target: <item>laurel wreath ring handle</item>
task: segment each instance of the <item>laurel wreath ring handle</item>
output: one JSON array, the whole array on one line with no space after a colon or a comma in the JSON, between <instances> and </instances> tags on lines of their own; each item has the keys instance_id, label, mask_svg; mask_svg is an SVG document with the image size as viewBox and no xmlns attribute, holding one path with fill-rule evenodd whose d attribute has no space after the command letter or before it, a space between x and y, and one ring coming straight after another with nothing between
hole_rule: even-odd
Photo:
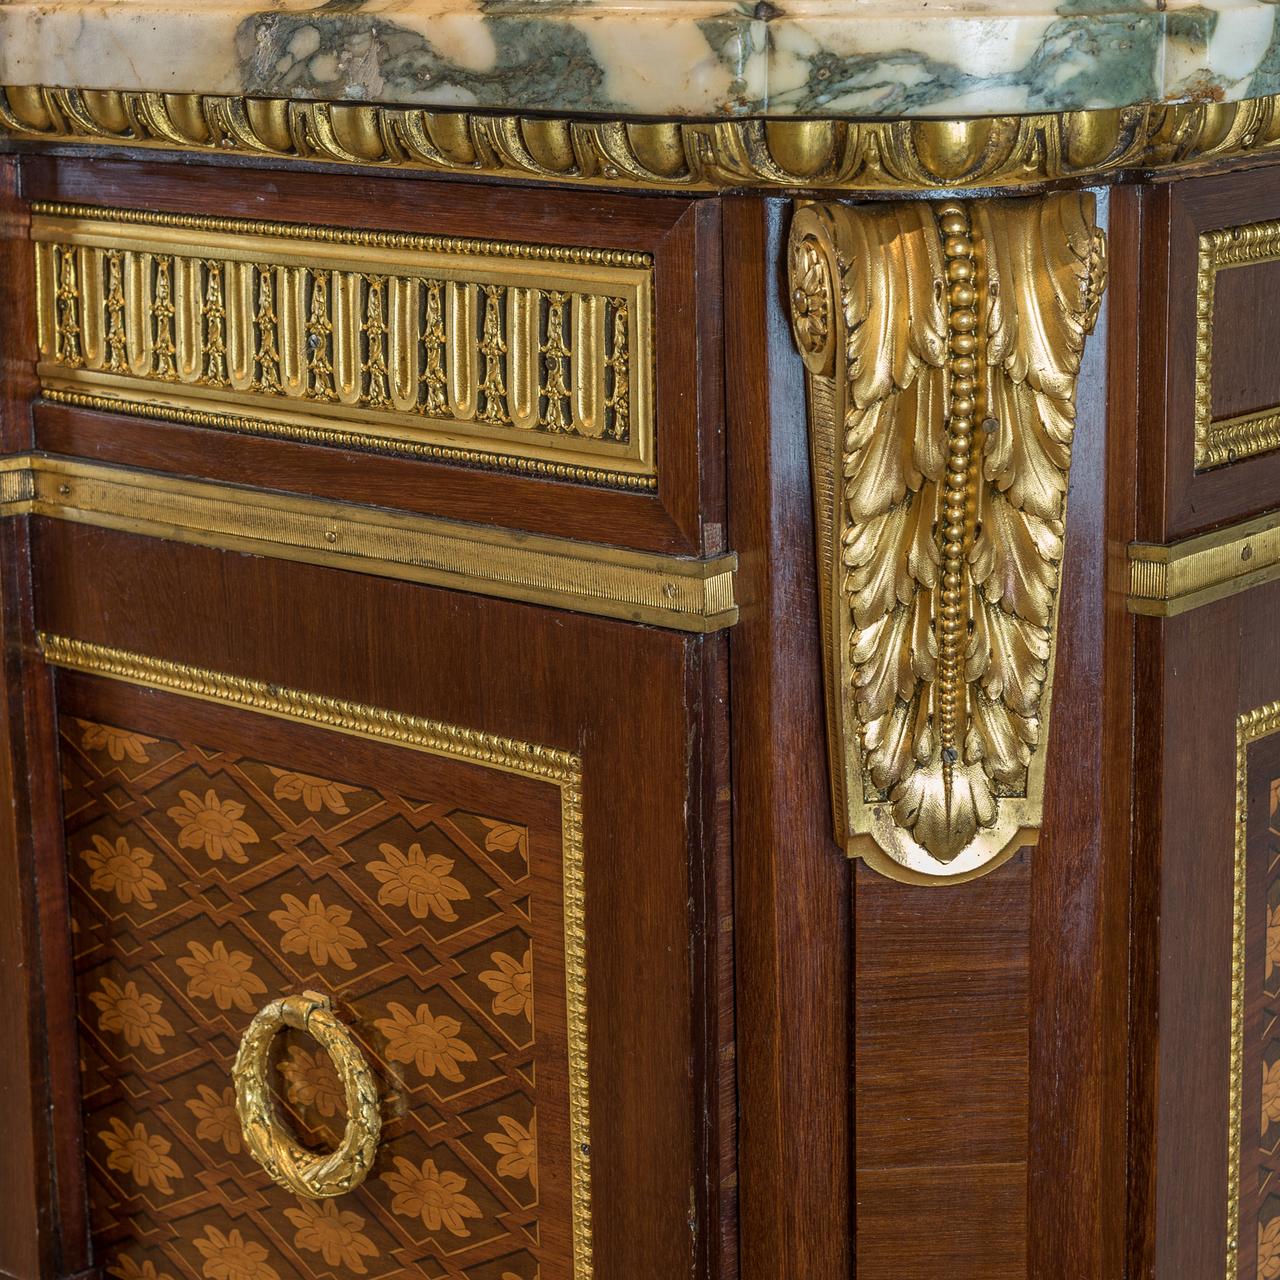
<instances>
[{"instance_id":1,"label":"laurel wreath ring handle","mask_svg":"<svg viewBox=\"0 0 1280 1280\"><path fill-rule=\"evenodd\" d=\"M304 1198L321 1199L345 1194L362 1184L372 1165L381 1133L381 1110L375 1080L363 1055L346 1028L333 1013L330 998L313 992L273 1000L257 1013L243 1035L232 1070L238 1116L247 1150L277 1184ZM287 1026L311 1035L331 1058L345 1091L348 1122L341 1144L330 1154L305 1150L279 1122L269 1083L269 1058L273 1037Z\"/></svg>"}]
</instances>

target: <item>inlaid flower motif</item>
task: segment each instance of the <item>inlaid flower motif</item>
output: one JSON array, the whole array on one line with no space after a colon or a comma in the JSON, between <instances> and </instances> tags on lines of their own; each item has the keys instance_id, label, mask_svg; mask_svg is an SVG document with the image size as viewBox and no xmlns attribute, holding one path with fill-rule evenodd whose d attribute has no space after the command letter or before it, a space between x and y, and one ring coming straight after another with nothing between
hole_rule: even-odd
<instances>
[{"instance_id":1,"label":"inlaid flower motif","mask_svg":"<svg viewBox=\"0 0 1280 1280\"><path fill-rule=\"evenodd\" d=\"M387 1054L391 1061L407 1063L414 1062L421 1073L430 1079L438 1072L446 1079L456 1084L464 1078L458 1063L477 1061L475 1052L459 1035L461 1024L457 1019L444 1015L435 1018L426 1004L419 1004L414 1015L405 1006L394 1002L388 1005L389 1018L375 1020L374 1026L388 1039Z\"/></svg>"},{"instance_id":2,"label":"inlaid flower motif","mask_svg":"<svg viewBox=\"0 0 1280 1280\"><path fill-rule=\"evenodd\" d=\"M1259 1227L1258 1262L1258 1280L1280 1280L1280 1216Z\"/></svg>"},{"instance_id":3,"label":"inlaid flower motif","mask_svg":"<svg viewBox=\"0 0 1280 1280\"><path fill-rule=\"evenodd\" d=\"M1262 1128L1264 1136L1270 1124L1280 1122L1280 1059L1268 1066L1264 1064L1262 1090L1262 1105L1263 1117Z\"/></svg>"},{"instance_id":4,"label":"inlaid flower motif","mask_svg":"<svg viewBox=\"0 0 1280 1280\"><path fill-rule=\"evenodd\" d=\"M172 1280L168 1273L158 1272L154 1262L145 1258L140 1264L129 1254L121 1254L114 1265L106 1268L106 1273L120 1280Z\"/></svg>"},{"instance_id":5,"label":"inlaid flower motif","mask_svg":"<svg viewBox=\"0 0 1280 1280\"><path fill-rule=\"evenodd\" d=\"M486 1135L485 1140L499 1156L497 1171L500 1176L514 1178L528 1177L535 1190L537 1185L536 1115L531 1118L527 1129L511 1116L498 1116L498 1122L502 1132L494 1132Z\"/></svg>"},{"instance_id":6,"label":"inlaid flower motif","mask_svg":"<svg viewBox=\"0 0 1280 1280\"><path fill-rule=\"evenodd\" d=\"M467 1183L462 1176L450 1171L439 1172L434 1161L428 1158L420 1168L403 1157L395 1157L396 1171L382 1175L382 1179L394 1193L392 1212L411 1218L420 1217L428 1230L437 1231L443 1226L456 1236L465 1237L471 1235L464 1219L481 1217L481 1211L474 1201L462 1193Z\"/></svg>"},{"instance_id":7,"label":"inlaid flower motif","mask_svg":"<svg viewBox=\"0 0 1280 1280\"><path fill-rule=\"evenodd\" d=\"M485 840L486 851L506 853L517 852L527 858L527 849L528 829L522 826L486 818L481 818L482 822L487 829Z\"/></svg>"},{"instance_id":8,"label":"inlaid flower motif","mask_svg":"<svg viewBox=\"0 0 1280 1280\"><path fill-rule=\"evenodd\" d=\"M322 1051L310 1052L298 1046L290 1046L287 1058L279 1063L279 1070L285 1079L287 1096L295 1105L315 1108L322 1117L334 1117L344 1101L344 1090L331 1060Z\"/></svg>"},{"instance_id":9,"label":"inlaid flower motif","mask_svg":"<svg viewBox=\"0 0 1280 1280\"><path fill-rule=\"evenodd\" d=\"M156 743L159 739L134 732L81 720L76 720L82 731L82 746L86 751L105 750L113 761L122 762L126 759L138 764L150 763L146 747Z\"/></svg>"},{"instance_id":10,"label":"inlaid flower motif","mask_svg":"<svg viewBox=\"0 0 1280 1280\"><path fill-rule=\"evenodd\" d=\"M352 914L349 909L336 905L326 908L318 894L312 894L306 906L294 895L284 894L281 899L282 909L270 913L270 918L282 932L282 950L292 954L308 954L315 965L333 963L345 971L354 968L355 964L350 955L350 950L365 948L367 944L361 934L348 924Z\"/></svg>"},{"instance_id":11,"label":"inlaid flower motif","mask_svg":"<svg viewBox=\"0 0 1280 1280\"><path fill-rule=\"evenodd\" d=\"M1280 907L1273 908L1269 906L1267 910L1267 930L1266 953L1265 980L1269 982L1276 967L1280 965Z\"/></svg>"},{"instance_id":12,"label":"inlaid flower motif","mask_svg":"<svg viewBox=\"0 0 1280 1280\"><path fill-rule=\"evenodd\" d=\"M93 890L113 894L123 905L136 902L146 910L154 910L157 905L152 896L153 891L163 891L166 887L164 879L152 867L154 856L149 850L132 845L126 836L119 836L113 844L101 835L94 835L94 849L83 851L80 856L92 872L90 886Z\"/></svg>"},{"instance_id":13,"label":"inlaid flower motif","mask_svg":"<svg viewBox=\"0 0 1280 1280\"><path fill-rule=\"evenodd\" d=\"M90 1001L99 1011L99 1030L121 1033L130 1047L145 1046L152 1054L160 1054L162 1050L161 1038L174 1035L174 1028L161 1012L162 1001L153 994L141 992L135 982L128 980L122 988L108 977L101 980L100 990L90 994Z\"/></svg>"},{"instance_id":14,"label":"inlaid flower motif","mask_svg":"<svg viewBox=\"0 0 1280 1280\"><path fill-rule=\"evenodd\" d=\"M240 950L229 951L221 940L215 940L211 950L195 940L187 944L191 956L178 958L177 964L188 978L187 994L194 998L213 998L219 1010L229 1010L233 1006L246 1014L255 1010L254 996L266 993L267 987L251 970L252 958Z\"/></svg>"},{"instance_id":15,"label":"inlaid flower motif","mask_svg":"<svg viewBox=\"0 0 1280 1280\"><path fill-rule=\"evenodd\" d=\"M171 1144L163 1136L148 1134L141 1121L131 1128L118 1118L111 1118L109 1130L100 1132L98 1136L108 1151L108 1165L110 1169L126 1173L141 1187L152 1186L163 1195L172 1195L171 1179L183 1178L182 1170L169 1155Z\"/></svg>"},{"instance_id":16,"label":"inlaid flower motif","mask_svg":"<svg viewBox=\"0 0 1280 1280\"><path fill-rule=\"evenodd\" d=\"M368 1271L362 1259L378 1257L379 1251L372 1241L361 1232L366 1220L354 1211L340 1209L331 1199L319 1202L301 1201L298 1209L285 1209L284 1214L296 1229L295 1244L297 1248L320 1253L325 1263L331 1267L340 1265L360 1275Z\"/></svg>"},{"instance_id":17,"label":"inlaid flower motif","mask_svg":"<svg viewBox=\"0 0 1280 1280\"><path fill-rule=\"evenodd\" d=\"M531 949L526 949L521 963L502 952L491 953L491 960L498 968L484 971L479 974L480 981L495 993L492 1003L493 1013L510 1015L523 1014L526 1019L532 1021L532 960Z\"/></svg>"},{"instance_id":18,"label":"inlaid flower motif","mask_svg":"<svg viewBox=\"0 0 1280 1280\"><path fill-rule=\"evenodd\" d=\"M221 800L213 789L208 789L202 802L192 791L180 791L182 805L169 808L168 814L179 826L179 844L182 848L203 850L211 860L218 861L225 857L240 865L249 861L243 845L258 843L259 836L249 824L241 820L245 810L244 804L231 799Z\"/></svg>"},{"instance_id":19,"label":"inlaid flower motif","mask_svg":"<svg viewBox=\"0 0 1280 1280\"><path fill-rule=\"evenodd\" d=\"M238 1229L233 1229L225 1234L213 1226L207 1226L202 1237L192 1242L205 1259L202 1271L207 1280L279 1280L278 1272L267 1263L268 1253L264 1247L252 1240L246 1241Z\"/></svg>"},{"instance_id":20,"label":"inlaid flower motif","mask_svg":"<svg viewBox=\"0 0 1280 1280\"><path fill-rule=\"evenodd\" d=\"M379 903L397 906L408 905L414 918L423 919L433 914L445 922L457 921L458 915L450 903L470 899L470 893L466 886L449 874L454 868L454 861L440 854L426 855L419 843L412 843L406 854L385 841L378 848L387 860L369 862L369 870L382 885L378 897Z\"/></svg>"},{"instance_id":21,"label":"inlaid flower motif","mask_svg":"<svg viewBox=\"0 0 1280 1280\"><path fill-rule=\"evenodd\" d=\"M228 1086L220 1094L208 1086L203 1084L198 1087L199 1098L188 1100L185 1105L199 1122L196 1131L197 1138L222 1144L228 1154L234 1155L240 1153L242 1131L235 1103L234 1091Z\"/></svg>"},{"instance_id":22,"label":"inlaid flower motif","mask_svg":"<svg viewBox=\"0 0 1280 1280\"><path fill-rule=\"evenodd\" d=\"M350 810L344 795L357 793L358 788L309 774L272 767L270 771L277 779L272 793L277 800L301 800L307 810L312 813L318 813L324 808L336 814L348 814Z\"/></svg>"}]
</instances>

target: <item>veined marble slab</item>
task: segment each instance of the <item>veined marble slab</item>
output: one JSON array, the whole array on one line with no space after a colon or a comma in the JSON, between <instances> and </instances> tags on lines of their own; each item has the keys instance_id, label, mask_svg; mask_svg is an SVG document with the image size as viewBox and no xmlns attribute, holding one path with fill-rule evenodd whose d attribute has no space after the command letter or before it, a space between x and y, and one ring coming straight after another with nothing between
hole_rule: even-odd
<instances>
[{"instance_id":1,"label":"veined marble slab","mask_svg":"<svg viewBox=\"0 0 1280 1280\"><path fill-rule=\"evenodd\" d=\"M503 110L650 116L961 116L1109 107L1191 99L1227 101L1280 93L1280 0L960 0L537 0L0 0L0 85L245 94Z\"/></svg>"}]
</instances>

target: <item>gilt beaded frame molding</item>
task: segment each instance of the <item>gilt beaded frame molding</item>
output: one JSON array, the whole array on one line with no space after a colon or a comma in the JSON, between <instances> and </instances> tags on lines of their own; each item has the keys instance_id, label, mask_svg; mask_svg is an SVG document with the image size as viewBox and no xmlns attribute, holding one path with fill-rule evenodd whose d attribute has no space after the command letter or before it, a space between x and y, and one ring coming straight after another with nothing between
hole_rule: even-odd
<instances>
[{"instance_id":1,"label":"gilt beaded frame molding","mask_svg":"<svg viewBox=\"0 0 1280 1280\"><path fill-rule=\"evenodd\" d=\"M858 192L1033 188L1057 180L1113 181L1127 174L1180 169L1227 160L1280 154L1280 95L1229 103L1191 102L988 118L880 120L753 118L718 120L591 119L191 93L178 94L51 86L0 88L0 137L47 143L102 144L563 184L663 190L803 189Z\"/></svg>"},{"instance_id":2,"label":"gilt beaded frame molding","mask_svg":"<svg viewBox=\"0 0 1280 1280\"><path fill-rule=\"evenodd\" d=\"M1198 243L1196 301L1196 352L1194 406L1194 468L1198 472L1239 462L1280 447L1280 404L1220 420L1213 419L1212 404L1215 293L1218 275L1225 270L1280 261L1280 220L1208 231L1200 235Z\"/></svg>"},{"instance_id":3,"label":"gilt beaded frame molding","mask_svg":"<svg viewBox=\"0 0 1280 1280\"><path fill-rule=\"evenodd\" d=\"M300 723L529 778L556 786L560 793L568 1084L570 1183L574 1280L590 1280L594 1274L588 1050L586 913L582 800L583 776L582 758L574 753L309 692L305 692L81 640L42 632L36 636L42 657L50 666Z\"/></svg>"}]
</instances>

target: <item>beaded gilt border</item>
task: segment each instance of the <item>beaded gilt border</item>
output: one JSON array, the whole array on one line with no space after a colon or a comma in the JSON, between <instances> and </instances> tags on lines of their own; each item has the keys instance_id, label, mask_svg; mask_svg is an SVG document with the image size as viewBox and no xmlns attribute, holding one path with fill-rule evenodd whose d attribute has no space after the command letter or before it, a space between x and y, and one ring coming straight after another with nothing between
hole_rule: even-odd
<instances>
[{"instance_id":1,"label":"beaded gilt border","mask_svg":"<svg viewBox=\"0 0 1280 1280\"><path fill-rule=\"evenodd\" d=\"M1280 220L1210 231L1199 236L1196 302L1196 354L1194 408L1194 464L1197 472L1237 462L1280 447L1280 404L1215 422L1212 415L1212 394L1215 296L1217 277L1224 269L1280 261Z\"/></svg>"},{"instance_id":2,"label":"beaded gilt border","mask_svg":"<svg viewBox=\"0 0 1280 1280\"><path fill-rule=\"evenodd\" d=\"M573 753L330 697L292 689L43 632L38 639L45 660L53 666L232 707L491 768L556 785L560 792L567 1032L573 1253L573 1280L592 1280L593 1262L587 1013L584 858L582 824L582 760Z\"/></svg>"}]
</instances>

